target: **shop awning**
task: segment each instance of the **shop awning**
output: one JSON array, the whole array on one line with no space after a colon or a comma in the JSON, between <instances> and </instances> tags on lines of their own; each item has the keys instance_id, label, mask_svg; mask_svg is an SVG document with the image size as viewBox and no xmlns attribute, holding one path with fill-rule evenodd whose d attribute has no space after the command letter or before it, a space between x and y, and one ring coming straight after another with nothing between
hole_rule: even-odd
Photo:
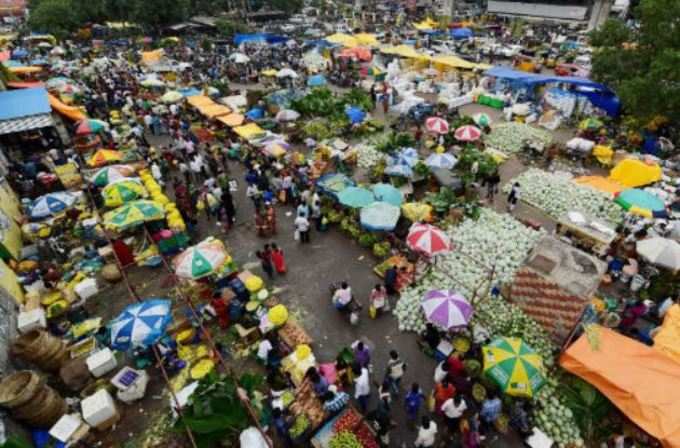
<instances>
[{"instance_id":1,"label":"shop awning","mask_svg":"<svg viewBox=\"0 0 680 448\"><path fill-rule=\"evenodd\" d=\"M258 135L265 133L266 132L255 123L249 123L249 124L237 127L233 129L236 134L243 138L247 140L251 139Z\"/></svg>"},{"instance_id":2,"label":"shop awning","mask_svg":"<svg viewBox=\"0 0 680 448\"><path fill-rule=\"evenodd\" d=\"M217 120L226 125L230 127L241 126L245 119L243 115L236 113L232 113L225 116L221 116L217 117Z\"/></svg>"},{"instance_id":3,"label":"shop awning","mask_svg":"<svg viewBox=\"0 0 680 448\"><path fill-rule=\"evenodd\" d=\"M192 106L198 108L209 106L209 105L214 104L214 101L210 98L206 96L202 95L197 95L195 96L191 96L187 97L187 102Z\"/></svg>"},{"instance_id":4,"label":"shop awning","mask_svg":"<svg viewBox=\"0 0 680 448\"><path fill-rule=\"evenodd\" d=\"M212 104L204 106L199 107L199 111L205 116L209 118L213 118L221 116L230 114L231 110L227 107L216 103L212 103Z\"/></svg>"},{"instance_id":5,"label":"shop awning","mask_svg":"<svg viewBox=\"0 0 680 448\"><path fill-rule=\"evenodd\" d=\"M680 364L659 351L604 327L593 326L588 334L584 334L564 352L560 359L560 366L591 384L607 397L629 418L648 433L660 440L665 448L680 448L680 390L677 386L677 382L680 377Z\"/></svg>"},{"instance_id":6,"label":"shop awning","mask_svg":"<svg viewBox=\"0 0 680 448\"><path fill-rule=\"evenodd\" d=\"M406 45L399 45L397 46L390 46L382 47L380 50L381 53L388 54L397 55L403 57L417 59L429 60L430 56L423 54L417 52L412 46Z\"/></svg>"},{"instance_id":7,"label":"shop awning","mask_svg":"<svg viewBox=\"0 0 680 448\"><path fill-rule=\"evenodd\" d=\"M324 39L328 42L345 46L351 48L358 46L359 44L358 40L352 36L347 34L340 33L336 33L328 36Z\"/></svg>"},{"instance_id":8,"label":"shop awning","mask_svg":"<svg viewBox=\"0 0 680 448\"><path fill-rule=\"evenodd\" d=\"M48 100L47 91L43 88L32 88L30 89L25 89L0 92L0 135L52 126L53 122L51 115L51 108Z\"/></svg>"}]
</instances>

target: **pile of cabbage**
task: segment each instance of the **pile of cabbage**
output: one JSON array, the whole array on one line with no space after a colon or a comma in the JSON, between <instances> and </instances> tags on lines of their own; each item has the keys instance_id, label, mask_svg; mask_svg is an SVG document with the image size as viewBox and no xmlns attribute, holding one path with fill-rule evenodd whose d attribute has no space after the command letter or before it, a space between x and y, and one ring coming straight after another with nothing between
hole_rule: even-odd
<instances>
[{"instance_id":1,"label":"pile of cabbage","mask_svg":"<svg viewBox=\"0 0 680 448\"><path fill-rule=\"evenodd\" d=\"M416 285L403 290L394 312L397 318L400 331L412 331L420 333L424 331L426 322L420 304L422 296L428 291L435 289L451 289L459 292L467 298L486 294L492 285L489 284L490 274L493 268L493 284L509 282L542 235L544 231L535 231L521 224L509 215L501 215L489 209L482 209L477 220L467 219L460 226L452 228L448 232L455 249L448 254L438 257L436 264L429 274Z\"/></svg>"},{"instance_id":2,"label":"pile of cabbage","mask_svg":"<svg viewBox=\"0 0 680 448\"><path fill-rule=\"evenodd\" d=\"M506 154L513 154L522 151L525 142L529 141L540 144L544 146L550 144L552 137L549 132L522 123L512 122L495 125L484 140L485 144Z\"/></svg>"},{"instance_id":3,"label":"pile of cabbage","mask_svg":"<svg viewBox=\"0 0 680 448\"><path fill-rule=\"evenodd\" d=\"M354 150L356 151L357 155L357 163L359 167L366 169L370 169L378 163L385 158L385 155L375 149L374 145L362 143L354 146Z\"/></svg>"},{"instance_id":4,"label":"pile of cabbage","mask_svg":"<svg viewBox=\"0 0 680 448\"><path fill-rule=\"evenodd\" d=\"M511 182L507 183L503 190L508 194L513 182L520 182L521 199L538 208L557 219L570 211L578 211L615 225L623 220L624 214L623 210L611 200L610 196L603 192L574 183L569 177L546 172L535 168L531 168L518 176Z\"/></svg>"}]
</instances>

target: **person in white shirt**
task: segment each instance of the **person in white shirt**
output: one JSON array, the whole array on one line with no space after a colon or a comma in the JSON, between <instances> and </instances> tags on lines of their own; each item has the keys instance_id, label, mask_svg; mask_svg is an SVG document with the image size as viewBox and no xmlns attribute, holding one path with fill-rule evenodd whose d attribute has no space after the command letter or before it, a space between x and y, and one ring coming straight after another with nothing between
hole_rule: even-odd
<instances>
[{"instance_id":1,"label":"person in white shirt","mask_svg":"<svg viewBox=\"0 0 680 448\"><path fill-rule=\"evenodd\" d=\"M420 448L426 448L433 447L435 443L436 439L437 430L437 426L435 422L431 421L429 417L426 416L422 417L421 425L419 428L417 437L414 443L415 447Z\"/></svg>"},{"instance_id":2,"label":"person in white shirt","mask_svg":"<svg viewBox=\"0 0 680 448\"><path fill-rule=\"evenodd\" d=\"M456 396L447 400L442 404L441 409L446 418L451 433L455 434L458 430L458 423L459 419L467 409L467 404L463 397L457 394Z\"/></svg>"},{"instance_id":3,"label":"person in white shirt","mask_svg":"<svg viewBox=\"0 0 680 448\"><path fill-rule=\"evenodd\" d=\"M258 359L265 363L266 363L270 351L274 348L268 338L263 338L258 346L257 355Z\"/></svg>"},{"instance_id":4,"label":"person in white shirt","mask_svg":"<svg viewBox=\"0 0 680 448\"><path fill-rule=\"evenodd\" d=\"M447 364L446 360L438 364L435 370L434 376L434 380L435 384L441 383L448 375L449 367L448 362Z\"/></svg>"},{"instance_id":5,"label":"person in white shirt","mask_svg":"<svg viewBox=\"0 0 680 448\"><path fill-rule=\"evenodd\" d=\"M369 372L367 368L356 365L352 367L355 375L355 390L354 397L359 403L361 410L365 413L368 407L368 403L370 396L370 383Z\"/></svg>"},{"instance_id":6,"label":"person in white shirt","mask_svg":"<svg viewBox=\"0 0 680 448\"><path fill-rule=\"evenodd\" d=\"M335 306L339 309L345 308L352 300L352 291L350 286L346 282L342 282L341 287L336 290L333 295L332 301Z\"/></svg>"},{"instance_id":7,"label":"person in white shirt","mask_svg":"<svg viewBox=\"0 0 680 448\"><path fill-rule=\"evenodd\" d=\"M171 104L169 107L170 113L174 116L176 116L178 113L178 106L175 104Z\"/></svg>"},{"instance_id":8,"label":"person in white shirt","mask_svg":"<svg viewBox=\"0 0 680 448\"><path fill-rule=\"evenodd\" d=\"M304 215L298 215L294 222L295 229L299 234L299 239L301 243L309 243L310 239L309 237L310 225L308 218Z\"/></svg>"}]
</instances>

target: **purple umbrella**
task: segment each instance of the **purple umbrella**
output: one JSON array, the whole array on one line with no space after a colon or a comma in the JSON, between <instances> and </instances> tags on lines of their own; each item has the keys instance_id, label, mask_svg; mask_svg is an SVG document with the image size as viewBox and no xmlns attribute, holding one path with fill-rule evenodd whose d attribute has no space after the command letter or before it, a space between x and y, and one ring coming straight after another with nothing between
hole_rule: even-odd
<instances>
[{"instance_id":1,"label":"purple umbrella","mask_svg":"<svg viewBox=\"0 0 680 448\"><path fill-rule=\"evenodd\" d=\"M473 313L473 309L469 302L461 295L451 290L433 290L426 293L421 303L427 319L431 322L447 330L455 327L459 327L467 325Z\"/></svg>"}]
</instances>

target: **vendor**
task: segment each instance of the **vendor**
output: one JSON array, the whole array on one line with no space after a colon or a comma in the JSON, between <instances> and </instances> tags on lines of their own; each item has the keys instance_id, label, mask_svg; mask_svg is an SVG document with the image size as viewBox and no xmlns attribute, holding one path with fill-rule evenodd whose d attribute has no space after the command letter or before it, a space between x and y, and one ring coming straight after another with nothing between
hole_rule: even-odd
<instances>
[{"instance_id":1,"label":"vendor","mask_svg":"<svg viewBox=\"0 0 680 448\"><path fill-rule=\"evenodd\" d=\"M346 392L342 391L338 391L336 386L330 386L327 392L323 396L323 406L324 410L330 414L336 414L340 412L348 404L350 397Z\"/></svg>"}]
</instances>

